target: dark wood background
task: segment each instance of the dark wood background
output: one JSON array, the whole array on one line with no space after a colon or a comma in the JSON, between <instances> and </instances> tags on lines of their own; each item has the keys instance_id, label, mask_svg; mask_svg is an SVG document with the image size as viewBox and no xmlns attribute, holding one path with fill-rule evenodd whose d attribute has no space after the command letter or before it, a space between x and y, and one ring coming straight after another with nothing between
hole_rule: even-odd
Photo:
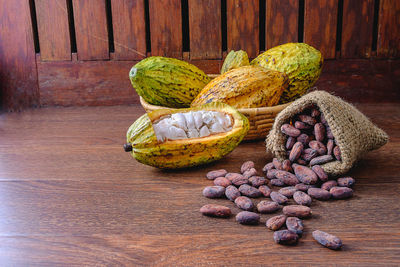
<instances>
[{"instance_id":1,"label":"dark wood background","mask_svg":"<svg viewBox=\"0 0 400 267\"><path fill-rule=\"evenodd\" d=\"M385 60L384 64L400 56L400 1L393 0L198 0L22 0L0 0L0 74L2 105L4 109L10 111L39 106L110 105L138 103L138 98L131 87L128 78L129 69L139 60L151 55L159 55L180 58L191 62L209 73L217 73L225 54L232 49L244 49L252 57L269 48L287 42L305 42L322 51L331 72L325 70L321 78L329 86L328 77L338 70L344 71L349 79L353 76L351 66L361 61L362 66L370 64L374 70L377 61ZM383 80L392 80L398 69L392 69L387 73L372 73L381 75ZM344 91L352 89L342 85Z\"/></svg>"}]
</instances>

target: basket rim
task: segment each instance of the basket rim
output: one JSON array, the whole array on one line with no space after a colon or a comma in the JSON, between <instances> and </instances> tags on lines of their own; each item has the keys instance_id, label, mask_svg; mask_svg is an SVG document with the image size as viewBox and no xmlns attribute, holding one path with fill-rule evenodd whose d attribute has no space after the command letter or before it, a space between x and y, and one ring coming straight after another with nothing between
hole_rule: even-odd
<instances>
[{"instance_id":1,"label":"basket rim","mask_svg":"<svg viewBox=\"0 0 400 267\"><path fill-rule=\"evenodd\" d=\"M258 113L275 112L280 111L290 105L293 102L289 102L289 103L282 104L269 107L248 108L241 108L237 109L239 112L244 113ZM139 95L141 105L146 109L152 110L161 109L180 109L178 108L173 108L161 106L150 104L146 101L140 96Z\"/></svg>"}]
</instances>

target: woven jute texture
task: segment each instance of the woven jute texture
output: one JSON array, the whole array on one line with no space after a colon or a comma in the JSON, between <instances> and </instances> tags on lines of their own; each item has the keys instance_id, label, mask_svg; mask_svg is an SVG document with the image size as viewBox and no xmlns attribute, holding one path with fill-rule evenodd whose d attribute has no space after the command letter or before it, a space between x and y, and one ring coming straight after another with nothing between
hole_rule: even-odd
<instances>
[{"instance_id":1,"label":"woven jute texture","mask_svg":"<svg viewBox=\"0 0 400 267\"><path fill-rule=\"evenodd\" d=\"M287 158L285 149L286 137L280 130L281 126L285 123L289 122L292 117L307 108L313 105L317 107L323 113L330 128L341 151L341 161L332 161L321 166L328 174L335 175L345 174L361 156L368 151L376 149L387 143L389 138L387 134L376 126L364 115L352 105L335 96L323 91L315 91L306 95L295 101L279 113L276 118L272 129L266 139L266 143L267 151L271 152L281 160Z\"/></svg>"}]
</instances>

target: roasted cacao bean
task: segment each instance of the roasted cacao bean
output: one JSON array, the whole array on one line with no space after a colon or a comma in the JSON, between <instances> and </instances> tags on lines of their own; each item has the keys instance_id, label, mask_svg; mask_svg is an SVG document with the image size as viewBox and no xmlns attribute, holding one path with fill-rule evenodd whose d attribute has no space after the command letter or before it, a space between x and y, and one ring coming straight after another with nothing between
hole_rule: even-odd
<instances>
[{"instance_id":1,"label":"roasted cacao bean","mask_svg":"<svg viewBox=\"0 0 400 267\"><path fill-rule=\"evenodd\" d=\"M255 198L260 197L262 194L258 189L247 184L244 184L239 187L239 192L243 195L248 197Z\"/></svg>"},{"instance_id":2,"label":"roasted cacao bean","mask_svg":"<svg viewBox=\"0 0 400 267\"><path fill-rule=\"evenodd\" d=\"M288 198L285 196L277 192L272 192L270 193L270 197L273 201L277 202L277 203L282 205L288 202Z\"/></svg>"},{"instance_id":3,"label":"roasted cacao bean","mask_svg":"<svg viewBox=\"0 0 400 267\"><path fill-rule=\"evenodd\" d=\"M255 167L255 165L253 161L247 161L243 163L241 167L241 172L242 174L246 172L247 170L251 170L250 169Z\"/></svg>"},{"instance_id":4,"label":"roasted cacao bean","mask_svg":"<svg viewBox=\"0 0 400 267\"><path fill-rule=\"evenodd\" d=\"M288 137L287 141L285 146L287 150L291 150L293 146L296 142L296 138L292 137Z\"/></svg>"},{"instance_id":5,"label":"roasted cacao bean","mask_svg":"<svg viewBox=\"0 0 400 267\"><path fill-rule=\"evenodd\" d=\"M251 178L249 177L253 176L257 175L257 172L255 168L252 168L248 170L243 173L243 176L246 178Z\"/></svg>"},{"instance_id":6,"label":"roasted cacao bean","mask_svg":"<svg viewBox=\"0 0 400 267\"><path fill-rule=\"evenodd\" d=\"M277 158L273 158L273 161L272 162L275 168L275 169L280 170L282 170L282 164Z\"/></svg>"},{"instance_id":7,"label":"roasted cacao bean","mask_svg":"<svg viewBox=\"0 0 400 267\"><path fill-rule=\"evenodd\" d=\"M211 171L206 174L207 179L212 180L213 180L218 177L224 177L227 173L228 172L224 169L221 169L217 170Z\"/></svg>"},{"instance_id":8,"label":"roasted cacao bean","mask_svg":"<svg viewBox=\"0 0 400 267\"><path fill-rule=\"evenodd\" d=\"M273 191L268 187L269 186L263 185L258 188L262 194L266 197L269 197L271 192Z\"/></svg>"},{"instance_id":9,"label":"roasted cacao bean","mask_svg":"<svg viewBox=\"0 0 400 267\"><path fill-rule=\"evenodd\" d=\"M225 218L230 216L231 215L231 211L229 207L224 206L215 204L207 204L200 208L200 212L204 215L214 217L218 217Z\"/></svg>"},{"instance_id":10,"label":"roasted cacao bean","mask_svg":"<svg viewBox=\"0 0 400 267\"><path fill-rule=\"evenodd\" d=\"M334 142L333 139L329 139L327 142L326 148L327 146L327 153L325 154L329 155L332 155L333 150L334 146Z\"/></svg>"},{"instance_id":11,"label":"roasted cacao bean","mask_svg":"<svg viewBox=\"0 0 400 267\"><path fill-rule=\"evenodd\" d=\"M294 125L295 127L296 128L300 130L306 130L311 128L311 126L303 122L299 121L295 121Z\"/></svg>"},{"instance_id":12,"label":"roasted cacao bean","mask_svg":"<svg viewBox=\"0 0 400 267\"><path fill-rule=\"evenodd\" d=\"M331 198L331 193L329 191L319 188L309 188L307 192L310 197L320 200L327 200Z\"/></svg>"},{"instance_id":13,"label":"roasted cacao bean","mask_svg":"<svg viewBox=\"0 0 400 267\"><path fill-rule=\"evenodd\" d=\"M224 196L225 194L225 188L221 186L208 186L203 189L203 196L207 197L208 198L220 198Z\"/></svg>"},{"instance_id":14,"label":"roasted cacao bean","mask_svg":"<svg viewBox=\"0 0 400 267\"><path fill-rule=\"evenodd\" d=\"M236 185L234 186L239 186L244 184L248 184L249 180L248 182L248 178L241 175L236 177L232 180L232 184Z\"/></svg>"},{"instance_id":15,"label":"roasted cacao bean","mask_svg":"<svg viewBox=\"0 0 400 267\"><path fill-rule=\"evenodd\" d=\"M311 185L300 183L296 185L295 184L295 188L300 191L307 192L308 189L312 187L315 187L315 185Z\"/></svg>"},{"instance_id":16,"label":"roasted cacao bean","mask_svg":"<svg viewBox=\"0 0 400 267\"><path fill-rule=\"evenodd\" d=\"M300 142L304 145L302 146L307 146L307 145L310 141L310 139L308 135L303 133L299 135L296 140L298 141L296 142Z\"/></svg>"},{"instance_id":17,"label":"roasted cacao bean","mask_svg":"<svg viewBox=\"0 0 400 267\"><path fill-rule=\"evenodd\" d=\"M342 246L342 242L339 238L335 236L319 230L315 230L317 231L313 231L312 235L315 240L320 244L330 249L337 250L341 248Z\"/></svg>"},{"instance_id":18,"label":"roasted cacao bean","mask_svg":"<svg viewBox=\"0 0 400 267\"><path fill-rule=\"evenodd\" d=\"M281 127L281 132L288 136L295 137L299 136L301 133L301 131L293 126L289 124L283 124Z\"/></svg>"},{"instance_id":19,"label":"roasted cacao bean","mask_svg":"<svg viewBox=\"0 0 400 267\"><path fill-rule=\"evenodd\" d=\"M214 184L218 186L226 187L230 185L231 185L231 181L228 181L230 180L224 177L216 177L218 178L214 179Z\"/></svg>"},{"instance_id":20,"label":"roasted cacao bean","mask_svg":"<svg viewBox=\"0 0 400 267\"><path fill-rule=\"evenodd\" d=\"M299 158L302 153L303 147L304 147L302 143L300 142L296 142L293 146L293 147L290 152L289 156L289 160L292 162L294 162Z\"/></svg>"},{"instance_id":21,"label":"roasted cacao bean","mask_svg":"<svg viewBox=\"0 0 400 267\"><path fill-rule=\"evenodd\" d=\"M271 179L275 179L276 178L275 176L277 171L279 171L275 169L272 169L268 170L268 171L266 175L267 178L271 180Z\"/></svg>"},{"instance_id":22,"label":"roasted cacao bean","mask_svg":"<svg viewBox=\"0 0 400 267\"><path fill-rule=\"evenodd\" d=\"M257 188L262 185L266 184L266 179L264 177L258 176L253 176L249 178L249 181L253 187L257 187Z\"/></svg>"},{"instance_id":23,"label":"roasted cacao bean","mask_svg":"<svg viewBox=\"0 0 400 267\"><path fill-rule=\"evenodd\" d=\"M312 168L312 170L318 177L322 182L326 182L328 180L328 176L326 172L324 170L320 165L314 165Z\"/></svg>"},{"instance_id":24,"label":"roasted cacao bean","mask_svg":"<svg viewBox=\"0 0 400 267\"><path fill-rule=\"evenodd\" d=\"M306 206L300 205L288 205L283 208L283 214L290 217L306 218L310 217L312 213L310 208Z\"/></svg>"},{"instance_id":25,"label":"roasted cacao bean","mask_svg":"<svg viewBox=\"0 0 400 267\"><path fill-rule=\"evenodd\" d=\"M321 189L325 190L330 191L331 188L337 186L337 182L334 180L330 180L326 182L321 185Z\"/></svg>"},{"instance_id":26,"label":"roasted cacao bean","mask_svg":"<svg viewBox=\"0 0 400 267\"><path fill-rule=\"evenodd\" d=\"M316 165L320 165L324 164L333 160L333 157L330 155L322 155L324 156L320 156L315 158L310 161L310 164L311 166Z\"/></svg>"},{"instance_id":27,"label":"roasted cacao bean","mask_svg":"<svg viewBox=\"0 0 400 267\"><path fill-rule=\"evenodd\" d=\"M284 182L279 179L271 179L270 181L271 185L280 187L285 186Z\"/></svg>"},{"instance_id":28,"label":"roasted cacao bean","mask_svg":"<svg viewBox=\"0 0 400 267\"><path fill-rule=\"evenodd\" d=\"M324 125L321 123L317 123L314 125L314 129L315 139L320 142L323 142L325 138L325 135L326 131Z\"/></svg>"},{"instance_id":29,"label":"roasted cacao bean","mask_svg":"<svg viewBox=\"0 0 400 267\"><path fill-rule=\"evenodd\" d=\"M326 147L322 142L315 140L309 142L309 147L315 150L316 150L319 155L325 155L327 151Z\"/></svg>"},{"instance_id":30,"label":"roasted cacao bean","mask_svg":"<svg viewBox=\"0 0 400 267\"><path fill-rule=\"evenodd\" d=\"M284 245L293 245L297 243L298 241L298 235L295 233L288 230L281 230L279 231L275 231L273 236L276 243Z\"/></svg>"},{"instance_id":31,"label":"roasted cacao bean","mask_svg":"<svg viewBox=\"0 0 400 267\"><path fill-rule=\"evenodd\" d=\"M269 162L271 163L267 163L263 168L262 171L266 174L269 170L274 169L274 166L272 162Z\"/></svg>"},{"instance_id":32,"label":"roasted cacao bean","mask_svg":"<svg viewBox=\"0 0 400 267\"><path fill-rule=\"evenodd\" d=\"M241 195L238 189L234 186L231 185L227 187L226 186L225 195L229 200L234 201L237 197L241 196Z\"/></svg>"},{"instance_id":33,"label":"roasted cacao bean","mask_svg":"<svg viewBox=\"0 0 400 267\"><path fill-rule=\"evenodd\" d=\"M251 225L256 225L259 223L260 219L260 215L256 213L247 211L241 211L243 212L239 212L236 216L236 221L240 223L240 224Z\"/></svg>"},{"instance_id":34,"label":"roasted cacao bean","mask_svg":"<svg viewBox=\"0 0 400 267\"><path fill-rule=\"evenodd\" d=\"M283 182L284 184L289 185L295 185L299 183L299 181L297 177L293 174L289 172L279 170L275 172L275 177Z\"/></svg>"},{"instance_id":35,"label":"roasted cacao bean","mask_svg":"<svg viewBox=\"0 0 400 267\"><path fill-rule=\"evenodd\" d=\"M234 201L237 207L243 210L248 211L252 211L254 207L254 205L252 201L248 197L244 196L238 196Z\"/></svg>"},{"instance_id":36,"label":"roasted cacao bean","mask_svg":"<svg viewBox=\"0 0 400 267\"><path fill-rule=\"evenodd\" d=\"M234 179L237 179L244 176L240 175L242 174L236 173L228 173L225 175L225 179L226 178L232 182L233 182Z\"/></svg>"},{"instance_id":37,"label":"roasted cacao bean","mask_svg":"<svg viewBox=\"0 0 400 267\"><path fill-rule=\"evenodd\" d=\"M279 193L287 197L288 198L292 198L294 193L298 190L293 186L287 186L289 187L285 187L278 190Z\"/></svg>"},{"instance_id":38,"label":"roasted cacao bean","mask_svg":"<svg viewBox=\"0 0 400 267\"><path fill-rule=\"evenodd\" d=\"M299 181L305 184L314 184L318 181L318 177L316 173L308 167L297 164L293 164L292 166L295 173L295 175Z\"/></svg>"},{"instance_id":39,"label":"roasted cacao bean","mask_svg":"<svg viewBox=\"0 0 400 267\"><path fill-rule=\"evenodd\" d=\"M304 192L300 191L296 191L293 195L293 198L296 203L300 205L309 206L311 205L312 201L311 197L307 194Z\"/></svg>"},{"instance_id":40,"label":"roasted cacao bean","mask_svg":"<svg viewBox=\"0 0 400 267\"><path fill-rule=\"evenodd\" d=\"M274 231L278 230L285 224L286 220L286 216L284 215L278 215L273 217L272 217L266 221L266 227L269 229Z\"/></svg>"},{"instance_id":41,"label":"roasted cacao bean","mask_svg":"<svg viewBox=\"0 0 400 267\"><path fill-rule=\"evenodd\" d=\"M281 207L277 202L264 200L265 201L262 201L257 204L257 208L258 212L263 213L272 213L280 209Z\"/></svg>"},{"instance_id":42,"label":"roasted cacao bean","mask_svg":"<svg viewBox=\"0 0 400 267\"><path fill-rule=\"evenodd\" d=\"M341 152L339 146L335 146L333 150L333 153L336 159L336 160L341 161Z\"/></svg>"},{"instance_id":43,"label":"roasted cacao bean","mask_svg":"<svg viewBox=\"0 0 400 267\"><path fill-rule=\"evenodd\" d=\"M300 236L302 235L304 228L304 226L302 220L296 217L288 217L286 220L286 226L288 230L295 233Z\"/></svg>"},{"instance_id":44,"label":"roasted cacao bean","mask_svg":"<svg viewBox=\"0 0 400 267\"><path fill-rule=\"evenodd\" d=\"M289 172L293 172L293 169L292 169L290 160L284 160L282 163L282 170Z\"/></svg>"},{"instance_id":45,"label":"roasted cacao bean","mask_svg":"<svg viewBox=\"0 0 400 267\"><path fill-rule=\"evenodd\" d=\"M355 179L354 179L351 177L341 177L343 178L338 178L337 181L338 186L343 187L352 187L355 183Z\"/></svg>"},{"instance_id":46,"label":"roasted cacao bean","mask_svg":"<svg viewBox=\"0 0 400 267\"><path fill-rule=\"evenodd\" d=\"M353 193L353 191L351 188L345 187L332 187L329 191L334 199L344 199L352 197Z\"/></svg>"}]
</instances>

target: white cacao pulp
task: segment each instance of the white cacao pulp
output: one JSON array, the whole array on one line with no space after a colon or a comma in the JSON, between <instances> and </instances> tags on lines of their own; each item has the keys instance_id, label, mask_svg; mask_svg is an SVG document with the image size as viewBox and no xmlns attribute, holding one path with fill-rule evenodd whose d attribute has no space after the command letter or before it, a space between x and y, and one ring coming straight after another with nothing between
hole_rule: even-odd
<instances>
[{"instance_id":1,"label":"white cacao pulp","mask_svg":"<svg viewBox=\"0 0 400 267\"><path fill-rule=\"evenodd\" d=\"M193 112L191 111L184 113L175 113L161 118L153 124L154 131L159 142L163 142L167 140L173 140L204 137L214 134L231 131L232 127L232 120L230 116L224 113L215 111L197 111Z\"/></svg>"}]
</instances>

